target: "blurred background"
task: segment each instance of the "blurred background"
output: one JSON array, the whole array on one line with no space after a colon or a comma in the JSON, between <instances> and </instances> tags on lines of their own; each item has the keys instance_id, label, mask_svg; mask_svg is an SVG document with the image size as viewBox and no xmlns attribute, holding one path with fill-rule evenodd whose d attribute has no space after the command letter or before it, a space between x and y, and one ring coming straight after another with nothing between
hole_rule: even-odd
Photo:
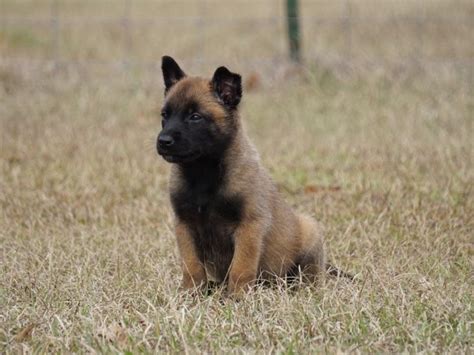
<instances>
[{"instance_id":1,"label":"blurred background","mask_svg":"<svg viewBox=\"0 0 474 355\"><path fill-rule=\"evenodd\" d=\"M363 352L469 352L472 348L472 239L474 207L473 130L474 0L461 0L0 0L0 320L0 351L11 346L19 352L78 352L84 349L180 352L232 352L238 344L261 351L308 353L308 348L332 352L357 349ZM176 288L179 267L168 195L168 165L155 152L163 93L160 63L163 55L172 55L188 74L209 77L221 64L243 75L245 87L241 110L246 129L284 197L294 208L317 218L325 227L330 260L348 272L360 275L365 282L348 285L335 281L315 297L311 289L285 294L266 290L254 306L221 307L221 302L202 302L181 313ZM111 338L102 328L122 324Z\"/></svg>"},{"instance_id":2,"label":"blurred background","mask_svg":"<svg viewBox=\"0 0 474 355\"><path fill-rule=\"evenodd\" d=\"M142 79L148 77L151 71L155 77L162 54L176 56L189 70L209 73L212 67L223 64L247 74L256 73L254 80L269 84L285 75L289 58L289 36L288 19L297 18L295 37L299 40L301 64L327 68L340 74L380 71L397 75L407 71L423 71L438 75L447 73L472 76L474 52L473 40L474 6L472 1L456 0L362 0L358 1L342 0L199 0L0 0L0 64L4 72L10 66L25 72L58 69L76 70L97 74L110 74L110 70L122 73L133 73Z\"/></svg>"}]
</instances>

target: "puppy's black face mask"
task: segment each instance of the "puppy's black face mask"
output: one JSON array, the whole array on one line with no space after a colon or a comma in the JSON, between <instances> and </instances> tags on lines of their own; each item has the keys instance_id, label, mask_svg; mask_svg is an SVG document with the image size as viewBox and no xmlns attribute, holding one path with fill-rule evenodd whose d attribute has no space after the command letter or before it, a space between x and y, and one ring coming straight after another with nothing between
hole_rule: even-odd
<instances>
[{"instance_id":1,"label":"puppy's black face mask","mask_svg":"<svg viewBox=\"0 0 474 355\"><path fill-rule=\"evenodd\" d=\"M163 57L162 67L165 86L165 101L162 111L162 130L158 136L157 143L158 153L167 161L173 163L186 163L194 161L202 157L217 157L223 153L234 135L237 125L235 115L241 96L241 79L239 75L232 73L223 67L217 69L211 81L200 78L187 77L175 61L170 57Z\"/></svg>"},{"instance_id":2,"label":"puppy's black face mask","mask_svg":"<svg viewBox=\"0 0 474 355\"><path fill-rule=\"evenodd\" d=\"M207 157L216 156L224 150L229 137L223 132L220 129L211 113L200 108L198 103L193 102L176 104L176 100L168 100L162 111L162 130L158 136L157 145L158 153L167 161L173 163L182 163L191 162L201 157Z\"/></svg>"}]
</instances>

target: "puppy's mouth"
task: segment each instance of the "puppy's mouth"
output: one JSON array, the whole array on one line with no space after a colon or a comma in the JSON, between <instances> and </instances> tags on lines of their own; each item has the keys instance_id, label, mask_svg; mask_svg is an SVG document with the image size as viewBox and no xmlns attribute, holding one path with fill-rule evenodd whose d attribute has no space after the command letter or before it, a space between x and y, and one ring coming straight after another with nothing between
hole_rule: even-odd
<instances>
[{"instance_id":1,"label":"puppy's mouth","mask_svg":"<svg viewBox=\"0 0 474 355\"><path fill-rule=\"evenodd\" d=\"M201 155L200 151L196 152L192 152L183 154L173 154L166 152L159 152L161 151L157 152L168 162L173 163L183 163L190 162L200 157Z\"/></svg>"}]
</instances>

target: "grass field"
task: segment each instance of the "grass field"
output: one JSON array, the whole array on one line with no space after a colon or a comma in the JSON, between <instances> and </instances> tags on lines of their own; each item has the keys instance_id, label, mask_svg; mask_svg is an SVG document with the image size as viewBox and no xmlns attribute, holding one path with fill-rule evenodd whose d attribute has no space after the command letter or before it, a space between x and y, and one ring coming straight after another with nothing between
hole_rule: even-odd
<instances>
[{"instance_id":1,"label":"grass field","mask_svg":"<svg viewBox=\"0 0 474 355\"><path fill-rule=\"evenodd\" d=\"M260 33L243 23L230 27L231 40L227 47L217 26L205 25L205 34L216 41L205 41L205 62L189 59L199 47L191 26L176 30L179 41L147 49L147 39L160 42L182 22L167 22L167 33L136 26L131 55L145 61L158 60L162 54L173 54L191 74L211 75L215 65L224 64L245 74L257 72L263 85L244 95L242 114L247 129L284 196L297 210L312 214L325 225L330 260L358 277L355 283L330 278L322 288L294 287L257 288L240 303L222 299L220 291L206 297L194 298L177 292L180 275L167 190L167 165L155 153L155 139L160 127L158 114L163 90L159 71L134 67L124 72L92 65L85 67L39 65L38 61L51 59L50 38L24 25L8 23L0 34L0 149L0 353L35 352L259 352L296 353L349 351L473 353L473 237L474 219L473 118L474 114L472 24L451 25L441 20L425 29L422 49L426 63L401 71L390 67L390 59L373 71L354 65L350 74L329 63L338 52L337 31L328 23L321 28L321 40L313 47L306 45L306 52L329 53L327 68L311 63L294 78L274 74L286 64L249 62L250 56L284 56L283 24L270 22L282 37L273 41L266 31ZM123 48L117 45L117 29L112 24L95 33L96 23L89 28L65 27L60 52L62 59L101 63L124 56ZM355 62L381 51L396 62L394 34L379 21L375 32L364 22L355 32L352 53ZM226 10L209 1L205 12L192 1L164 2L161 6L138 0L131 11L137 16L160 11L163 17L175 13L214 18ZM95 7L93 2L60 2L64 16L120 15L122 9L102 0ZM48 16L48 1L4 1L7 16ZM473 4L447 0L426 2L425 14L474 15ZM378 14L411 14L420 3L406 0L401 7L388 0ZM231 10L242 16L265 17L269 2L261 1L252 12L245 6ZM319 3L327 6L321 15L329 17L339 11L334 2L303 2L306 16ZM408 48L417 28L404 28L398 49ZM444 63L447 59L467 61L467 69ZM319 28L306 25L306 40ZM273 16L283 11L272 7Z\"/></svg>"}]
</instances>

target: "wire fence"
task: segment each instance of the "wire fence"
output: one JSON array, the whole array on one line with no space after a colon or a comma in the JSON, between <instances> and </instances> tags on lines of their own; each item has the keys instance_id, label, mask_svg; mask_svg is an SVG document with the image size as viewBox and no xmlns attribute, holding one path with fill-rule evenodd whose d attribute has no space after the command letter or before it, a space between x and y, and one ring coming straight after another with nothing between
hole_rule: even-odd
<instances>
[{"instance_id":1,"label":"wire fence","mask_svg":"<svg viewBox=\"0 0 474 355\"><path fill-rule=\"evenodd\" d=\"M0 0L0 29L4 44L0 62L22 66L60 65L85 68L113 68L156 69L162 54L176 54L195 66L212 63L232 62L246 68L272 68L289 61L286 27L287 19L282 1L262 2L254 14L248 7L256 6L250 1L235 1L232 11L224 10L229 4L203 0L197 7L192 1L177 1L181 6L173 9L170 1L159 2L126 0L114 1L97 1L97 12L93 3L88 3L87 9L81 9L81 2L66 2L58 0L43 1L40 6L30 1L19 7L6 0ZM413 9L402 12L386 11L379 14L352 1L342 0L337 2L338 9L329 13L319 10L317 1L309 2L310 8L301 7L303 62L306 66L315 64L348 68L427 68L431 66L442 66L472 74L474 55L472 43L474 28L472 17L474 6L467 2L456 11L447 12L433 7L429 2L410 2ZM236 3L247 9L240 14ZM170 8L163 12L160 7ZM141 13L135 10L141 6Z\"/></svg>"}]
</instances>

